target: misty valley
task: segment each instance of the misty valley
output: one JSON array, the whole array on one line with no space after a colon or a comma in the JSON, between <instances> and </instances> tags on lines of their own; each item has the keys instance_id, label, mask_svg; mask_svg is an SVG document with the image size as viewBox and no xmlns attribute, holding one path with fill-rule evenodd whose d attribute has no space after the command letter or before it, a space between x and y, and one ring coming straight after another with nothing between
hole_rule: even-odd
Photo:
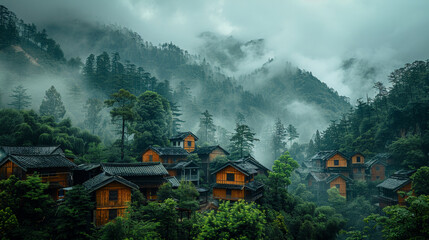
<instances>
[{"instance_id":1,"label":"misty valley","mask_svg":"<svg viewBox=\"0 0 429 240\"><path fill-rule=\"evenodd\" d=\"M20 2L0 2L0 239L244 239L429 239L429 62L427 49L422 49L425 59L419 59L413 50L396 55L385 49L375 52L389 57L367 57L359 47L356 54L347 55L338 61L328 57L320 64L315 56L324 51L318 51L310 57L287 51L293 44L291 34L276 48L280 37L254 38L243 25L233 25L234 17L227 18L232 2L218 4L198 3L194 8L215 14L206 17L219 27L202 26L206 19L199 19L196 11L181 16L180 9L189 7L142 1L114 1L104 9L100 1L86 3ZM94 21L99 11L113 11L114 5L128 14L125 18L137 22L131 24ZM188 29L204 29L189 37L187 32L169 35L152 21L158 14L172 21L158 20L159 25L172 30L182 24ZM155 44L157 37L172 37L165 43ZM172 40L189 43L190 50L175 44ZM297 9L313 8L302 3L293 3ZM186 21L194 17L194 26ZM60 16L53 9L65 15Z\"/></svg>"}]
</instances>

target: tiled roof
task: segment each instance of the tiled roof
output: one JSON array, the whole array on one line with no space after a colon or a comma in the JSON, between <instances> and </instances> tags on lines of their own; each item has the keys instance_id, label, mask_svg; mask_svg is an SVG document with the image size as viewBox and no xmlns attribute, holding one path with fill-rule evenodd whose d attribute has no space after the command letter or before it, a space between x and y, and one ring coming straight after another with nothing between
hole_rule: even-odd
<instances>
[{"instance_id":1,"label":"tiled roof","mask_svg":"<svg viewBox=\"0 0 429 240\"><path fill-rule=\"evenodd\" d=\"M188 156L189 154L184 148L178 147L155 147L151 146L148 148L153 150L161 156Z\"/></svg>"},{"instance_id":2,"label":"tiled roof","mask_svg":"<svg viewBox=\"0 0 429 240\"><path fill-rule=\"evenodd\" d=\"M326 151L320 151L313 156L310 160L311 161L316 160L320 160L325 161L327 160L336 154L340 154L342 156L347 159L349 159L350 158L346 155L342 153L337 150L330 150Z\"/></svg>"},{"instance_id":3,"label":"tiled roof","mask_svg":"<svg viewBox=\"0 0 429 240\"><path fill-rule=\"evenodd\" d=\"M0 163L0 166L4 161L10 160L25 170L30 169L54 168L73 168L77 166L77 165L61 155L38 155L34 156L30 155L11 155L3 159Z\"/></svg>"},{"instance_id":4,"label":"tiled roof","mask_svg":"<svg viewBox=\"0 0 429 240\"><path fill-rule=\"evenodd\" d=\"M329 173L313 172L310 172L309 176L312 176L315 180L319 182L321 181L325 181L330 175Z\"/></svg>"},{"instance_id":5,"label":"tiled roof","mask_svg":"<svg viewBox=\"0 0 429 240\"><path fill-rule=\"evenodd\" d=\"M216 170L210 174L214 174L218 172L228 166L231 166L235 168L241 172L246 175L249 175L254 174L258 172L258 170L265 170L267 171L268 169L257 161L252 157L248 157L246 158L234 161L230 161L226 163Z\"/></svg>"},{"instance_id":6,"label":"tiled roof","mask_svg":"<svg viewBox=\"0 0 429 240\"><path fill-rule=\"evenodd\" d=\"M248 183L244 186L248 189L252 191L255 191L265 186L264 185L264 184L260 182L256 181L252 181Z\"/></svg>"},{"instance_id":7,"label":"tiled roof","mask_svg":"<svg viewBox=\"0 0 429 240\"><path fill-rule=\"evenodd\" d=\"M186 167L191 168L200 168L198 164L197 164L192 161L183 161L185 162L181 162L174 164L168 164L165 166L167 170L168 169L177 169L188 168Z\"/></svg>"},{"instance_id":8,"label":"tiled roof","mask_svg":"<svg viewBox=\"0 0 429 240\"><path fill-rule=\"evenodd\" d=\"M77 171L78 170L89 171L99 167L102 165L99 163L86 163L82 164L78 165Z\"/></svg>"},{"instance_id":9,"label":"tiled roof","mask_svg":"<svg viewBox=\"0 0 429 240\"><path fill-rule=\"evenodd\" d=\"M58 147L60 146L51 146L43 147L39 146L19 147L15 147L1 146L5 153L9 155L44 155L59 154L64 155L63 151Z\"/></svg>"},{"instance_id":10,"label":"tiled roof","mask_svg":"<svg viewBox=\"0 0 429 240\"><path fill-rule=\"evenodd\" d=\"M178 181L176 177L172 176L168 176L170 177L165 177L165 178L171 185L171 186L175 188L180 186L180 182Z\"/></svg>"},{"instance_id":11,"label":"tiled roof","mask_svg":"<svg viewBox=\"0 0 429 240\"><path fill-rule=\"evenodd\" d=\"M378 162L379 163L385 165L387 165L386 162L391 156L391 154L389 153L379 153L377 154L366 161L365 164L366 167L370 167L374 164Z\"/></svg>"},{"instance_id":12,"label":"tiled roof","mask_svg":"<svg viewBox=\"0 0 429 240\"><path fill-rule=\"evenodd\" d=\"M139 176L159 176L168 175L168 172L162 164L163 163L102 163L101 165L103 170L107 173L111 175L116 175L124 177Z\"/></svg>"},{"instance_id":13,"label":"tiled roof","mask_svg":"<svg viewBox=\"0 0 429 240\"><path fill-rule=\"evenodd\" d=\"M218 145L214 146L200 147L199 147L192 153L197 153L199 155L207 155L211 153L216 149L219 148L223 151L224 151L226 155L229 155L229 152L224 149Z\"/></svg>"},{"instance_id":14,"label":"tiled roof","mask_svg":"<svg viewBox=\"0 0 429 240\"><path fill-rule=\"evenodd\" d=\"M198 140L198 137L191 132L180 132L170 138L170 140L182 140L186 138L187 136L191 135L196 139L194 140Z\"/></svg>"},{"instance_id":15,"label":"tiled roof","mask_svg":"<svg viewBox=\"0 0 429 240\"><path fill-rule=\"evenodd\" d=\"M138 185L135 184L119 176L113 176L103 172L92 178L83 183L83 186L87 188L89 192L92 192L114 181L116 181L137 190L139 189Z\"/></svg>"},{"instance_id":16,"label":"tiled roof","mask_svg":"<svg viewBox=\"0 0 429 240\"><path fill-rule=\"evenodd\" d=\"M246 162L251 164L257 167L259 170L270 171L270 169L269 169L262 164L254 158L252 156L248 156L248 157L234 161L238 163L239 162Z\"/></svg>"},{"instance_id":17,"label":"tiled roof","mask_svg":"<svg viewBox=\"0 0 429 240\"><path fill-rule=\"evenodd\" d=\"M400 178L392 177L387 179L381 183L376 186L379 188L383 188L395 191L397 190L403 186L409 183L412 180L405 178Z\"/></svg>"},{"instance_id":18,"label":"tiled roof","mask_svg":"<svg viewBox=\"0 0 429 240\"><path fill-rule=\"evenodd\" d=\"M330 176L326 178L326 182L329 183L338 178L339 177L343 178L346 182L352 182L352 179L349 178L341 174L335 173L331 174L330 175Z\"/></svg>"}]
</instances>

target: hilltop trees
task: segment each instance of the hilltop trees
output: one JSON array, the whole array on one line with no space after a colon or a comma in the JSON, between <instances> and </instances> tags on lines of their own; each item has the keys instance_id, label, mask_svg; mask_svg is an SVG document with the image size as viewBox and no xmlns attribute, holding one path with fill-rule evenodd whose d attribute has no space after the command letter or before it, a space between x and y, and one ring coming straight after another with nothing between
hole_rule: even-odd
<instances>
[{"instance_id":1,"label":"hilltop trees","mask_svg":"<svg viewBox=\"0 0 429 240\"><path fill-rule=\"evenodd\" d=\"M87 100L87 101L84 108L86 110L84 123L86 127L90 130L93 135L95 132L99 127L99 126L101 119L100 113L103 108L103 103L99 100L95 98L91 98Z\"/></svg>"},{"instance_id":2,"label":"hilltop trees","mask_svg":"<svg viewBox=\"0 0 429 240\"><path fill-rule=\"evenodd\" d=\"M237 124L235 129L235 133L233 135L230 140L231 142L231 152L232 158L242 158L247 155L251 153L254 146L253 142L258 141L260 140L254 137L257 133L252 132L248 125L242 124L244 125Z\"/></svg>"},{"instance_id":3,"label":"hilltop trees","mask_svg":"<svg viewBox=\"0 0 429 240\"><path fill-rule=\"evenodd\" d=\"M278 118L274 126L274 131L272 137L272 144L271 144L274 156L274 158L276 158L283 152L286 147L286 143L285 142L287 135L286 129L282 122L281 122L280 118Z\"/></svg>"},{"instance_id":4,"label":"hilltop trees","mask_svg":"<svg viewBox=\"0 0 429 240\"><path fill-rule=\"evenodd\" d=\"M55 121L57 121L61 120L64 116L66 112L65 108L61 99L61 96L57 91L54 86L51 86L46 92L39 111L42 117L43 116L49 116L49 115L54 117Z\"/></svg>"},{"instance_id":5,"label":"hilltop trees","mask_svg":"<svg viewBox=\"0 0 429 240\"><path fill-rule=\"evenodd\" d=\"M21 85L18 86L11 91L14 93L9 96L13 99L12 101L9 105L18 110L20 110L24 109L29 106L30 106L31 102L31 96L25 92L28 90L26 89Z\"/></svg>"},{"instance_id":6,"label":"hilltop trees","mask_svg":"<svg viewBox=\"0 0 429 240\"><path fill-rule=\"evenodd\" d=\"M132 94L126 90L121 89L116 93L112 94L110 99L106 100L105 103L108 107L112 108L110 114L112 118L112 122L116 123L120 128L121 139L120 141L121 157L121 161L125 160L124 159L124 151L125 133L127 124L131 123L135 119L135 115L133 109L135 103L136 97Z\"/></svg>"}]
</instances>

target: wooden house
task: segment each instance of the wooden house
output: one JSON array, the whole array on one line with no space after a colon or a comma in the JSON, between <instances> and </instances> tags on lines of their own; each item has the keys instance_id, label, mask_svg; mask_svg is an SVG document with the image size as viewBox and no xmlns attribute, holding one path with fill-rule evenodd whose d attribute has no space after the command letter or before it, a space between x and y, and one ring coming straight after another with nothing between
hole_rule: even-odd
<instances>
[{"instance_id":1,"label":"wooden house","mask_svg":"<svg viewBox=\"0 0 429 240\"><path fill-rule=\"evenodd\" d=\"M165 168L166 168L170 176L174 176L180 181L188 181L192 182L195 186L198 186L200 182L199 183L200 176L199 172L200 166L194 162L192 161L188 161L184 162L181 162L173 164L165 164Z\"/></svg>"},{"instance_id":2,"label":"wooden house","mask_svg":"<svg viewBox=\"0 0 429 240\"><path fill-rule=\"evenodd\" d=\"M157 147L149 146L144 152L142 156L142 162L161 162L165 164L172 164L177 163L182 161L186 161L187 157L190 154L184 148L178 147Z\"/></svg>"},{"instance_id":3,"label":"wooden house","mask_svg":"<svg viewBox=\"0 0 429 240\"><path fill-rule=\"evenodd\" d=\"M354 154L350 154L350 159L349 157L351 171L349 174L350 177L355 180L365 181L366 179L366 173L365 158L363 154L359 153L352 153Z\"/></svg>"},{"instance_id":4,"label":"wooden house","mask_svg":"<svg viewBox=\"0 0 429 240\"><path fill-rule=\"evenodd\" d=\"M340 195L347 198L352 193L348 190L352 181L351 179L341 174L336 173L316 172L311 172L307 176L308 185L311 190L315 193L316 199L320 200L327 199L327 193L326 191L330 188L335 187L339 189Z\"/></svg>"},{"instance_id":5,"label":"wooden house","mask_svg":"<svg viewBox=\"0 0 429 240\"><path fill-rule=\"evenodd\" d=\"M77 165L65 157L64 153L58 146L50 147L4 147L0 147L0 179L9 178L12 174L21 179L26 179L27 176L36 173L39 175L44 183L49 183L48 192L53 198L55 200L59 200L60 190L61 189L72 186L72 171Z\"/></svg>"},{"instance_id":6,"label":"wooden house","mask_svg":"<svg viewBox=\"0 0 429 240\"><path fill-rule=\"evenodd\" d=\"M216 157L221 156L225 156L229 155L229 152L228 152L224 149L218 145L215 146L199 147L192 153L196 153L201 160L201 170L202 168L208 181L210 180L211 173L210 172L210 164Z\"/></svg>"},{"instance_id":7,"label":"wooden house","mask_svg":"<svg viewBox=\"0 0 429 240\"><path fill-rule=\"evenodd\" d=\"M382 209L387 206L397 205L397 204L401 205L405 205L405 200L407 197L400 194L401 191L406 193L412 190L411 185L412 185L412 181L410 178L412 174L416 172L416 170L402 170L396 172L390 177L381 183L376 186L379 190L379 205Z\"/></svg>"},{"instance_id":8,"label":"wooden house","mask_svg":"<svg viewBox=\"0 0 429 240\"><path fill-rule=\"evenodd\" d=\"M349 164L349 157L346 155L336 150L331 150L329 151L320 151L310 159L310 161L315 169L316 168L323 170L324 172L335 173L340 173L348 177L350 173L348 168Z\"/></svg>"},{"instance_id":9,"label":"wooden house","mask_svg":"<svg viewBox=\"0 0 429 240\"><path fill-rule=\"evenodd\" d=\"M212 173L212 174L216 176L216 180L213 186L213 198L221 200L229 200L234 201L238 200L243 199L247 201L254 201L262 197L263 193L263 189L264 185L253 178L258 174L258 167L250 162L228 162Z\"/></svg>"},{"instance_id":10,"label":"wooden house","mask_svg":"<svg viewBox=\"0 0 429 240\"><path fill-rule=\"evenodd\" d=\"M96 176L102 172L101 165L100 163L84 163L86 164L81 164L76 167L73 172L74 184L81 184L86 181Z\"/></svg>"},{"instance_id":11,"label":"wooden house","mask_svg":"<svg viewBox=\"0 0 429 240\"><path fill-rule=\"evenodd\" d=\"M138 190L139 187L135 184L119 176L111 175L107 173L103 172L83 183L83 186L86 187L96 205L93 214L93 220L96 226L102 226L119 216L124 216L126 210L131 199L132 190Z\"/></svg>"},{"instance_id":12,"label":"wooden house","mask_svg":"<svg viewBox=\"0 0 429 240\"><path fill-rule=\"evenodd\" d=\"M195 143L198 139L198 137L191 132L180 132L174 136L170 138L170 141L173 147L179 147L184 149L188 152L193 152L196 148L196 143Z\"/></svg>"},{"instance_id":13,"label":"wooden house","mask_svg":"<svg viewBox=\"0 0 429 240\"><path fill-rule=\"evenodd\" d=\"M391 154L382 153L380 153L374 156L365 163L366 171L366 176L367 180L372 181L381 181L385 179L387 175L387 163L386 161L390 155Z\"/></svg>"},{"instance_id":14,"label":"wooden house","mask_svg":"<svg viewBox=\"0 0 429 240\"><path fill-rule=\"evenodd\" d=\"M157 192L160 186L165 182L172 182L170 183L175 184L179 181L175 181L170 178L168 172L163 165L159 162L147 162L143 163L101 163L102 171L110 175L120 176L129 181L137 185L145 197L149 200L157 200Z\"/></svg>"}]
</instances>

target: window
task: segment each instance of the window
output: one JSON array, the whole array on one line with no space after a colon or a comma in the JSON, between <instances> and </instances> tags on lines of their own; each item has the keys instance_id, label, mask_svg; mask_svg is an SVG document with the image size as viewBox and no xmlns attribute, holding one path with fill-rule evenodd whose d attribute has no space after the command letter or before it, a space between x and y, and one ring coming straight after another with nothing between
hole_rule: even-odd
<instances>
[{"instance_id":1,"label":"window","mask_svg":"<svg viewBox=\"0 0 429 240\"><path fill-rule=\"evenodd\" d=\"M379 171L380 169L380 167L378 166L376 166L376 171Z\"/></svg>"},{"instance_id":2,"label":"window","mask_svg":"<svg viewBox=\"0 0 429 240\"><path fill-rule=\"evenodd\" d=\"M335 187L339 189L340 188L340 184L336 184Z\"/></svg>"},{"instance_id":3,"label":"window","mask_svg":"<svg viewBox=\"0 0 429 240\"><path fill-rule=\"evenodd\" d=\"M337 166L339 165L339 160L334 160L334 165Z\"/></svg>"},{"instance_id":4,"label":"window","mask_svg":"<svg viewBox=\"0 0 429 240\"><path fill-rule=\"evenodd\" d=\"M173 142L173 146L176 146L176 142Z\"/></svg>"},{"instance_id":5,"label":"window","mask_svg":"<svg viewBox=\"0 0 429 240\"><path fill-rule=\"evenodd\" d=\"M234 181L235 178L233 173L227 173L227 181Z\"/></svg>"},{"instance_id":6,"label":"window","mask_svg":"<svg viewBox=\"0 0 429 240\"><path fill-rule=\"evenodd\" d=\"M65 193L64 189L60 189L58 192L58 197L60 198L64 198L64 193Z\"/></svg>"},{"instance_id":7,"label":"window","mask_svg":"<svg viewBox=\"0 0 429 240\"><path fill-rule=\"evenodd\" d=\"M358 156L356 161L359 162L361 162L360 156Z\"/></svg>"},{"instance_id":8,"label":"window","mask_svg":"<svg viewBox=\"0 0 429 240\"><path fill-rule=\"evenodd\" d=\"M187 146L190 147L192 146L192 141L187 141Z\"/></svg>"},{"instance_id":9,"label":"window","mask_svg":"<svg viewBox=\"0 0 429 240\"><path fill-rule=\"evenodd\" d=\"M109 209L109 215L108 219L111 220L115 219L117 216L117 209Z\"/></svg>"},{"instance_id":10,"label":"window","mask_svg":"<svg viewBox=\"0 0 429 240\"><path fill-rule=\"evenodd\" d=\"M152 162L153 160L153 155L149 155L149 162Z\"/></svg>"},{"instance_id":11,"label":"window","mask_svg":"<svg viewBox=\"0 0 429 240\"><path fill-rule=\"evenodd\" d=\"M109 193L109 201L117 201L118 199L118 190L110 190Z\"/></svg>"},{"instance_id":12,"label":"window","mask_svg":"<svg viewBox=\"0 0 429 240\"><path fill-rule=\"evenodd\" d=\"M231 189L226 189L226 196L227 198L231 198L231 194L232 196L231 191L232 193Z\"/></svg>"},{"instance_id":13,"label":"window","mask_svg":"<svg viewBox=\"0 0 429 240\"><path fill-rule=\"evenodd\" d=\"M376 178L378 181L380 177L378 176L376 176Z\"/></svg>"}]
</instances>

